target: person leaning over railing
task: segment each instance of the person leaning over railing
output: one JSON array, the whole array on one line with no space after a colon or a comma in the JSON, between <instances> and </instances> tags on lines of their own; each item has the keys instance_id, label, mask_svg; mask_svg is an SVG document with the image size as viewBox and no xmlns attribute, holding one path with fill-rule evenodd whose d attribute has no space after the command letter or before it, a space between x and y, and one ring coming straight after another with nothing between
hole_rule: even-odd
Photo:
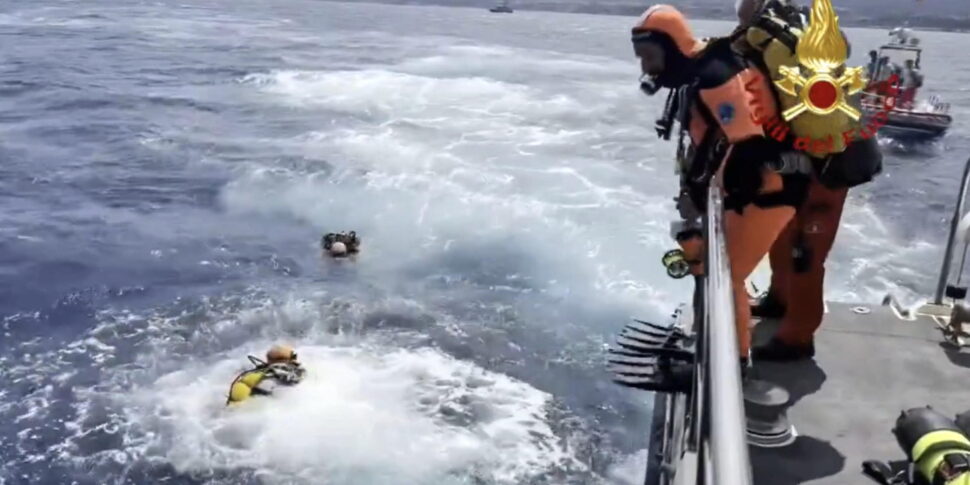
<instances>
[{"instance_id":1,"label":"person leaning over railing","mask_svg":"<svg viewBox=\"0 0 970 485\"><path fill-rule=\"evenodd\" d=\"M807 176L799 173L783 174L771 168L780 166L780 144L767 136L757 116L776 116L778 110L767 78L732 49L730 39L724 38L703 42L695 38L684 16L671 5L655 5L644 12L632 31L634 50L642 67L641 88L650 96L663 87L673 90L671 98L681 100L669 103L662 124L669 128L675 120L680 124L681 141L689 137L689 147L679 150L683 186L679 201L682 215L689 219L693 208L705 207L706 191L715 178L720 178L725 196L725 234L727 251L730 262L739 353L746 368L750 341L749 324L751 316L745 280L768 251L804 199ZM689 221L676 235L683 248L687 260L693 263L695 273L702 271L703 246L699 229Z\"/></svg>"}]
</instances>

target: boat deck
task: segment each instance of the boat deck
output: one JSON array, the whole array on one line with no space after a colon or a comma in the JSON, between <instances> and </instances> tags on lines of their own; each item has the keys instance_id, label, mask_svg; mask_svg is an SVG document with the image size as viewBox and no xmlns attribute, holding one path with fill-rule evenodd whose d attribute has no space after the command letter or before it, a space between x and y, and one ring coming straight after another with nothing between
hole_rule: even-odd
<instances>
[{"instance_id":1,"label":"boat deck","mask_svg":"<svg viewBox=\"0 0 970 485\"><path fill-rule=\"evenodd\" d=\"M758 363L753 376L783 386L791 392L792 404L787 415L799 434L794 444L784 448L770 449L750 447L755 485L828 484L848 485L876 483L861 473L862 461L869 459L893 461L905 458L891 431L902 409L929 405L949 416L970 409L970 352L961 353L943 345L942 333L928 316L914 321L901 320L887 307L868 307L870 314L856 314L850 305L830 304L822 327L816 336L816 360L785 364ZM756 343L767 340L778 323L766 320L758 325L755 334Z\"/></svg>"}]
</instances>

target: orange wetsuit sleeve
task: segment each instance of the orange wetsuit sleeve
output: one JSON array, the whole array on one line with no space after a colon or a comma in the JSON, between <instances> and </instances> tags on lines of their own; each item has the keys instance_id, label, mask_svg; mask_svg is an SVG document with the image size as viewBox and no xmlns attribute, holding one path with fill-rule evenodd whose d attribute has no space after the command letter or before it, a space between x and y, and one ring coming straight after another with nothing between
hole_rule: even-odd
<instances>
[{"instance_id":1,"label":"orange wetsuit sleeve","mask_svg":"<svg viewBox=\"0 0 970 485\"><path fill-rule=\"evenodd\" d=\"M763 75L755 69L747 68L734 75L725 82L715 87L700 90L699 95L701 100L718 123L730 143L734 144L753 137L761 137L765 135L762 124L776 115L776 109L770 90Z\"/></svg>"}]
</instances>

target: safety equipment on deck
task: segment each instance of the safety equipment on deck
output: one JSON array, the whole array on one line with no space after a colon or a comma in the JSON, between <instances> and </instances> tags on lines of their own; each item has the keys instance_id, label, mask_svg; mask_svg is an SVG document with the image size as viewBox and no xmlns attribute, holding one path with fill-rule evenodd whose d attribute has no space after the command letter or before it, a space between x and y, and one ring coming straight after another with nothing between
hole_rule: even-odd
<instances>
[{"instance_id":1,"label":"safety equipment on deck","mask_svg":"<svg viewBox=\"0 0 970 485\"><path fill-rule=\"evenodd\" d=\"M893 433L908 459L904 466L898 466L872 460L863 463L863 471L867 476L884 485L970 485L970 440L965 431L953 420L928 407L904 410L897 420ZM966 423L966 412L957 418Z\"/></svg>"}]
</instances>

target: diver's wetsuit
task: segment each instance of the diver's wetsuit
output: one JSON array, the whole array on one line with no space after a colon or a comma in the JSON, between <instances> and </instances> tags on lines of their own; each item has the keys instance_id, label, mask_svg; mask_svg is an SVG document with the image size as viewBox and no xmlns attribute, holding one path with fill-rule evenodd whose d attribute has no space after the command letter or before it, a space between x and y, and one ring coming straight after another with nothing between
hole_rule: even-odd
<instances>
[{"instance_id":1,"label":"diver's wetsuit","mask_svg":"<svg viewBox=\"0 0 970 485\"><path fill-rule=\"evenodd\" d=\"M741 357L746 357L750 346L750 310L744 281L768 251L804 199L808 176L804 174L780 174L771 168L778 165L783 145L767 136L758 120L769 119L777 115L777 106L768 81L761 71L734 52L727 39L719 39L695 50L682 53L690 56L695 74L681 90L690 107L688 119L681 119L681 125L688 127L692 155L687 162L686 189L697 208L705 207L704 195L715 174L719 176L725 195L725 233L735 300L735 316ZM666 51L698 43L694 40L674 40L669 33L691 36L683 17L671 7L664 6L646 14L641 30L650 32ZM700 254L687 254L688 259L700 259Z\"/></svg>"}]
</instances>

